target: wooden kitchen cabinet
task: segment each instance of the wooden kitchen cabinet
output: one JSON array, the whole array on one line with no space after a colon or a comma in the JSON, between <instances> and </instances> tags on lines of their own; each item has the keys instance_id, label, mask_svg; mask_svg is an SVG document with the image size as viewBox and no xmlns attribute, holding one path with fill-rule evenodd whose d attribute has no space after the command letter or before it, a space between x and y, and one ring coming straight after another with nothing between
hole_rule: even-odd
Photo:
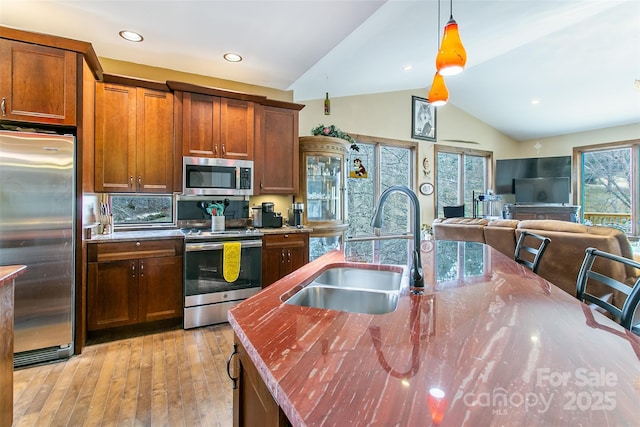
<instances>
[{"instance_id":1,"label":"wooden kitchen cabinet","mask_svg":"<svg viewBox=\"0 0 640 427\"><path fill-rule=\"evenodd\" d=\"M198 93L182 92L182 156L207 157L248 160L253 160L254 152L254 103L250 101L226 98Z\"/></svg>"},{"instance_id":2,"label":"wooden kitchen cabinet","mask_svg":"<svg viewBox=\"0 0 640 427\"><path fill-rule=\"evenodd\" d=\"M254 194L297 194L299 187L299 146L298 142L299 124L299 112L305 105L268 100L263 104L256 107L256 124L255 177ZM268 166L272 165L279 165L275 168Z\"/></svg>"},{"instance_id":3,"label":"wooden kitchen cabinet","mask_svg":"<svg viewBox=\"0 0 640 427\"><path fill-rule=\"evenodd\" d=\"M233 427L248 427L260 425L266 427L285 427L291 425L282 410L272 396L246 351L234 333L234 344L237 352L234 356L234 369L236 377L236 386L233 391Z\"/></svg>"},{"instance_id":4,"label":"wooden kitchen cabinet","mask_svg":"<svg viewBox=\"0 0 640 427\"><path fill-rule=\"evenodd\" d=\"M152 82L159 89L106 82L96 84L95 163L95 192L106 192L172 193L173 189L173 144L173 96L165 85ZM163 88L167 90L157 90Z\"/></svg>"},{"instance_id":5,"label":"wooden kitchen cabinet","mask_svg":"<svg viewBox=\"0 0 640 427\"><path fill-rule=\"evenodd\" d=\"M78 54L73 51L4 39L0 39L0 118L25 122L75 126L77 119L76 113L77 103L77 74Z\"/></svg>"},{"instance_id":6,"label":"wooden kitchen cabinet","mask_svg":"<svg viewBox=\"0 0 640 427\"><path fill-rule=\"evenodd\" d=\"M285 233L283 234L264 234L263 239L262 266L262 287L264 288L309 262L309 233Z\"/></svg>"},{"instance_id":7,"label":"wooden kitchen cabinet","mask_svg":"<svg viewBox=\"0 0 640 427\"><path fill-rule=\"evenodd\" d=\"M87 329L90 331L181 317L183 308L183 288L182 284L183 268L183 239L166 239L164 240L142 240L134 242L120 242L98 243L88 245L88 258Z\"/></svg>"}]
</instances>

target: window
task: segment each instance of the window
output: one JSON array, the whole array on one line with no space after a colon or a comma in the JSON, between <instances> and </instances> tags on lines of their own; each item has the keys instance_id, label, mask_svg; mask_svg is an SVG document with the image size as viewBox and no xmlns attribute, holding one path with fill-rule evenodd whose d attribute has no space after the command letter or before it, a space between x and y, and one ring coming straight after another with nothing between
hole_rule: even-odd
<instances>
[{"instance_id":1,"label":"window","mask_svg":"<svg viewBox=\"0 0 640 427\"><path fill-rule=\"evenodd\" d=\"M164 225L171 226L175 225L174 220L173 197L168 195L117 194L119 195L111 195L111 209L113 216L113 222L116 227L150 225L159 226Z\"/></svg>"},{"instance_id":2,"label":"window","mask_svg":"<svg viewBox=\"0 0 640 427\"><path fill-rule=\"evenodd\" d=\"M436 205L436 217L444 217L444 206L451 206L464 205L465 216L470 217L474 213L473 204L474 194L485 194L492 184L490 179L494 155L490 152L477 150L466 150L454 147L435 145L436 159L436 192L437 196Z\"/></svg>"},{"instance_id":3,"label":"window","mask_svg":"<svg viewBox=\"0 0 640 427\"><path fill-rule=\"evenodd\" d=\"M399 193L391 194L384 205L383 227L380 231L380 235L376 236L370 224L374 208L382 192L393 185L402 185L415 190L415 160L416 144L370 137L358 137L359 152L350 150L348 164L353 165L357 157L367 170L367 178L349 177L347 184L348 240L366 240L357 246L359 255L364 259L370 258L375 250L373 240L384 239L377 245L385 247L382 252L387 259L380 261L387 263L406 263L409 240L396 239L401 236L405 237L408 232L412 231L413 218L410 202L406 195ZM394 254L398 255L398 260L394 259Z\"/></svg>"},{"instance_id":4,"label":"window","mask_svg":"<svg viewBox=\"0 0 640 427\"><path fill-rule=\"evenodd\" d=\"M638 180L632 178L639 176L640 150L640 141L631 143L611 144L587 147L579 147L574 150L574 164L579 165L578 172L578 198L584 223L610 226L619 228L632 237L640 235L639 224L640 209L638 199L640 192Z\"/></svg>"}]
</instances>

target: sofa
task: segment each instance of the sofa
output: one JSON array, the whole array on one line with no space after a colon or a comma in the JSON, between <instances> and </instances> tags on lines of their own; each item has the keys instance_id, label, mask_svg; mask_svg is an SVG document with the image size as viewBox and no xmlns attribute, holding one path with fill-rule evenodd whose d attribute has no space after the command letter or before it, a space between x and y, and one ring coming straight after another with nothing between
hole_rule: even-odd
<instances>
[{"instance_id":1,"label":"sofa","mask_svg":"<svg viewBox=\"0 0 640 427\"><path fill-rule=\"evenodd\" d=\"M548 246L539 266L538 274L550 282L572 295L576 294L577 277L585 255L586 248L592 247L632 259L634 258L630 242L623 232L615 228L600 226L592 226L557 220L512 220L500 219L490 220L482 218L438 218L432 225L435 240L449 240L483 242L493 247L513 259L517 240L521 232L525 230L550 238L551 242ZM633 268L598 260L594 267L596 271L627 283L633 283L640 273ZM595 289L595 293L600 296L610 295L610 290L604 287L600 289ZM613 303L619 307L623 299L620 295L614 294Z\"/></svg>"}]
</instances>

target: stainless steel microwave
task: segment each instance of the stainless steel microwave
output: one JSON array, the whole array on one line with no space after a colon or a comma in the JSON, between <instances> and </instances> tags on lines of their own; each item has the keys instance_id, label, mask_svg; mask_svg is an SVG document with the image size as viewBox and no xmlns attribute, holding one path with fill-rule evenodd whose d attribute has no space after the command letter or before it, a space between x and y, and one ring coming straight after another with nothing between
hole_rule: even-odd
<instances>
[{"instance_id":1,"label":"stainless steel microwave","mask_svg":"<svg viewBox=\"0 0 640 427\"><path fill-rule=\"evenodd\" d=\"M254 167L254 162L246 160L238 160L215 158L191 157L185 156L183 159L183 195L253 195Z\"/></svg>"}]
</instances>

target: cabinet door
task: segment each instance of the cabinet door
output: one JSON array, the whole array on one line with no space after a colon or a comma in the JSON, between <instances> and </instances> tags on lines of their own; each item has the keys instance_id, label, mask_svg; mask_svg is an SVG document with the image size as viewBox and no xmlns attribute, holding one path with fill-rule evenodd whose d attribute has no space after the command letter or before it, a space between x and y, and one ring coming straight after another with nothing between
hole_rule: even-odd
<instances>
[{"instance_id":1,"label":"cabinet door","mask_svg":"<svg viewBox=\"0 0 640 427\"><path fill-rule=\"evenodd\" d=\"M221 140L221 157L232 159L249 160L253 160L254 156L254 103L249 101L221 98L220 110Z\"/></svg>"},{"instance_id":2,"label":"cabinet door","mask_svg":"<svg viewBox=\"0 0 640 427\"><path fill-rule=\"evenodd\" d=\"M267 194L297 194L299 186L299 179L298 118L299 114L297 110L292 110L268 106L264 106L261 110L262 129L256 142L256 192ZM270 165L278 165L278 168L268 167Z\"/></svg>"},{"instance_id":3,"label":"cabinet door","mask_svg":"<svg viewBox=\"0 0 640 427\"><path fill-rule=\"evenodd\" d=\"M291 425L282 410L272 396L271 393L262 379L255 366L247 355L246 351L238 341L237 337L233 336L238 348L238 353L236 357L238 361L235 365L238 378L237 388L233 390L233 427L250 427L254 426L275 427L283 427Z\"/></svg>"},{"instance_id":4,"label":"cabinet door","mask_svg":"<svg viewBox=\"0 0 640 427\"><path fill-rule=\"evenodd\" d=\"M0 114L2 119L30 122L75 126L76 122L77 54L71 51L8 40L0 39L0 95L2 106Z\"/></svg>"},{"instance_id":5,"label":"cabinet door","mask_svg":"<svg viewBox=\"0 0 640 427\"><path fill-rule=\"evenodd\" d=\"M136 108L137 112L136 165L136 186L138 192L163 193L171 193L173 189L173 96L170 92L158 91L138 87Z\"/></svg>"},{"instance_id":6,"label":"cabinet door","mask_svg":"<svg viewBox=\"0 0 640 427\"><path fill-rule=\"evenodd\" d=\"M284 249L278 248L274 248L272 249L263 249L262 254L262 288L264 288L283 277L281 271L283 271L286 257Z\"/></svg>"},{"instance_id":7,"label":"cabinet door","mask_svg":"<svg viewBox=\"0 0 640 427\"><path fill-rule=\"evenodd\" d=\"M183 305L182 278L182 257L160 257L139 260L139 322L145 322L171 318L181 317Z\"/></svg>"},{"instance_id":8,"label":"cabinet door","mask_svg":"<svg viewBox=\"0 0 640 427\"><path fill-rule=\"evenodd\" d=\"M183 133L182 150L183 156L210 157L221 157L220 142L220 98L208 95L187 92L183 92Z\"/></svg>"},{"instance_id":9,"label":"cabinet door","mask_svg":"<svg viewBox=\"0 0 640 427\"><path fill-rule=\"evenodd\" d=\"M124 85L97 83L96 88L95 158L95 190L109 192L134 192L136 188L136 88Z\"/></svg>"},{"instance_id":10,"label":"cabinet door","mask_svg":"<svg viewBox=\"0 0 640 427\"><path fill-rule=\"evenodd\" d=\"M286 260L286 270L285 275L290 273L305 265L308 261L309 257L308 252L308 246L306 247L295 247L287 249Z\"/></svg>"},{"instance_id":11,"label":"cabinet door","mask_svg":"<svg viewBox=\"0 0 640 427\"><path fill-rule=\"evenodd\" d=\"M129 325L137 323L138 319L138 260L134 260L88 263L88 291L87 300L88 330L94 330Z\"/></svg>"}]
</instances>

